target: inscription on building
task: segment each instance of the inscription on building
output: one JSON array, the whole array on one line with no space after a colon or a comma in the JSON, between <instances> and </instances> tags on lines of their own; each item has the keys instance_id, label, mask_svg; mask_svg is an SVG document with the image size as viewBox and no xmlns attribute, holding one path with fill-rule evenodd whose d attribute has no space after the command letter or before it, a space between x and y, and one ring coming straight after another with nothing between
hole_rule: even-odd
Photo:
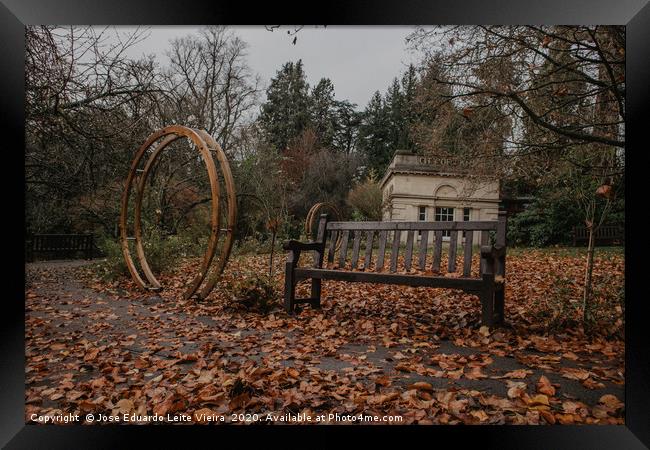
<instances>
[{"instance_id":1,"label":"inscription on building","mask_svg":"<svg viewBox=\"0 0 650 450\"><path fill-rule=\"evenodd\" d=\"M458 168L467 168L470 162L451 157L420 156L419 155L418 159L419 165L426 165L435 167Z\"/></svg>"}]
</instances>

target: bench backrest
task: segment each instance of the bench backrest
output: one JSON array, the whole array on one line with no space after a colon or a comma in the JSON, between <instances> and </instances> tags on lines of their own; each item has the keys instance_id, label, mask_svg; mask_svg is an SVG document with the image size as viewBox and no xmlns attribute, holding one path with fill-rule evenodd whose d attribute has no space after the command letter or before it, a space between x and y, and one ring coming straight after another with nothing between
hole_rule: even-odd
<instances>
[{"instance_id":1,"label":"bench backrest","mask_svg":"<svg viewBox=\"0 0 650 450\"><path fill-rule=\"evenodd\" d=\"M621 239L624 234L622 227L615 225L603 225L596 229L595 239ZM574 238L579 240L588 239L588 231L587 227L583 226L574 227Z\"/></svg>"},{"instance_id":2,"label":"bench backrest","mask_svg":"<svg viewBox=\"0 0 650 450\"><path fill-rule=\"evenodd\" d=\"M411 271L415 266L412 259L417 256L417 270L440 273L443 260L443 241L446 245L447 272L456 272L458 267L462 267L462 277L472 277L472 259L475 246L493 244L505 247L506 217L505 212L500 212L497 221L406 222L327 222L327 216L322 214L316 241L325 243L325 257L321 264L332 267L369 270L380 272L384 270L387 247L390 247L389 271L394 273L399 270ZM403 266L398 256L403 250ZM432 257L427 259L428 251L432 247ZM459 265L457 259L462 254L462 265ZM375 243L377 255L373 260L373 254ZM462 245L462 252L458 252L458 245ZM479 267L479 277L484 268ZM403 237L405 246L401 249ZM360 266L361 256L364 260Z\"/></svg>"}]
</instances>

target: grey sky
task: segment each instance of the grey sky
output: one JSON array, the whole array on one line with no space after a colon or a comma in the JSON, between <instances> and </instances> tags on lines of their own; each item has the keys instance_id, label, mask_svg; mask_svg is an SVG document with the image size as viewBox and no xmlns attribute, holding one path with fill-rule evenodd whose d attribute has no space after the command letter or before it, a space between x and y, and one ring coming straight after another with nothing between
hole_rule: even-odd
<instances>
[{"instance_id":1,"label":"grey sky","mask_svg":"<svg viewBox=\"0 0 650 450\"><path fill-rule=\"evenodd\" d=\"M337 100L346 99L358 105L358 109L363 109L376 89L384 92L394 77L399 76L410 63L419 59L406 48L405 38L415 27L391 26L339 26L315 27L307 26L298 33L296 46L291 44L292 38L286 32L294 27L284 26L271 32L260 26L230 27L249 45L247 61L252 70L261 76L264 90L284 62L302 59L309 84L313 87L321 77L330 78L334 84ZM150 37L129 51L131 56L155 53L164 65L165 58L164 54L170 39L196 32L198 27L163 26L150 28Z\"/></svg>"}]
</instances>

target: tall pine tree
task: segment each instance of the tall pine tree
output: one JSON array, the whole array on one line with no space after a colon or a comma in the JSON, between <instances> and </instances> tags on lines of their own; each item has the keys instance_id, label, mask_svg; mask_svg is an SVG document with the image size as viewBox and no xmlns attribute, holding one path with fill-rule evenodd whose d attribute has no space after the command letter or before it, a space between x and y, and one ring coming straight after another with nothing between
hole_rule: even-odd
<instances>
[{"instance_id":1,"label":"tall pine tree","mask_svg":"<svg viewBox=\"0 0 650 450\"><path fill-rule=\"evenodd\" d=\"M391 159L394 152L393 144L391 134L390 119L390 112L386 106L379 91L375 91L363 114L362 122L360 126L359 133L358 147L360 152L365 157L368 168L376 171L376 173L383 174Z\"/></svg>"},{"instance_id":2,"label":"tall pine tree","mask_svg":"<svg viewBox=\"0 0 650 450\"><path fill-rule=\"evenodd\" d=\"M280 152L284 151L291 140L299 135L310 125L310 114L309 107L310 103L309 88L303 68L302 62L300 59L297 63L289 62L285 63L272 80L267 92L267 101L263 104L259 120L269 142Z\"/></svg>"},{"instance_id":3,"label":"tall pine tree","mask_svg":"<svg viewBox=\"0 0 650 450\"><path fill-rule=\"evenodd\" d=\"M362 123L359 130L358 146L360 151L366 158L368 166L380 175L384 173L395 152L401 150L413 151L417 150L412 134L412 128L418 118L416 104L416 89L418 81L416 69L411 64L400 80L397 76L388 88L386 94L383 99L378 91L374 94L364 112Z\"/></svg>"},{"instance_id":4,"label":"tall pine tree","mask_svg":"<svg viewBox=\"0 0 650 450\"><path fill-rule=\"evenodd\" d=\"M334 142L336 133L339 126L337 114L337 102L335 99L334 86L329 78L322 78L316 86L312 89L310 100L310 114L311 124L317 136L321 146L331 149L334 147Z\"/></svg>"},{"instance_id":5,"label":"tall pine tree","mask_svg":"<svg viewBox=\"0 0 650 450\"><path fill-rule=\"evenodd\" d=\"M359 128L363 114L355 110L357 105L345 100L336 102L336 118L337 126L334 138L334 148L347 155L353 153L357 148L357 142L359 134Z\"/></svg>"}]
</instances>

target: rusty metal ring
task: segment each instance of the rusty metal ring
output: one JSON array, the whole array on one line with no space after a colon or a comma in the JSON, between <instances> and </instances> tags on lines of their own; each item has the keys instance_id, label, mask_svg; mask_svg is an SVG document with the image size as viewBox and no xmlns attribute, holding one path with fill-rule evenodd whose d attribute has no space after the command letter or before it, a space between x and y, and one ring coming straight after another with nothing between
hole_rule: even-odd
<instances>
[{"instance_id":1,"label":"rusty metal ring","mask_svg":"<svg viewBox=\"0 0 650 450\"><path fill-rule=\"evenodd\" d=\"M161 286L148 265L142 244L141 221L141 208L145 183L152 166L163 150L172 142L185 136L198 148L207 170L210 183L211 195L211 229L207 249L204 255L199 272L192 280L185 291L183 297L187 299L196 292L207 275L216 250L220 231L220 224L219 205L220 195L218 175L210 150L216 151L219 147L206 132L178 125L172 125L152 133L138 150L131 166L122 198L120 222L122 252L127 266L136 284L143 289L150 290L160 290ZM136 183L136 196L134 230L136 235L130 239L135 239L137 254L141 268L150 285L147 285L138 272L132 259L128 244L127 218L129 197L135 179ZM231 234L222 250L219 275L225 266L232 244ZM146 162L140 178L136 180L139 165L145 155L160 138L165 138L153 147L153 151ZM234 183L226 183L229 197L234 196ZM229 206L229 229L234 227L234 217ZM204 289L205 296L214 285L211 280L209 290ZM230 173L230 169L222 167L223 171ZM224 154L223 159L227 165Z\"/></svg>"},{"instance_id":2,"label":"rusty metal ring","mask_svg":"<svg viewBox=\"0 0 650 450\"><path fill-rule=\"evenodd\" d=\"M333 213L335 217L333 218L337 221L341 221L341 215L337 207L333 203L329 202L320 202L313 205L310 209L307 215L305 222L304 230L306 235L308 239L311 239L312 234L316 221L316 219L320 217L319 213L322 209L326 208L330 209ZM340 247L343 235L339 234L336 244L336 249L337 251Z\"/></svg>"}]
</instances>

